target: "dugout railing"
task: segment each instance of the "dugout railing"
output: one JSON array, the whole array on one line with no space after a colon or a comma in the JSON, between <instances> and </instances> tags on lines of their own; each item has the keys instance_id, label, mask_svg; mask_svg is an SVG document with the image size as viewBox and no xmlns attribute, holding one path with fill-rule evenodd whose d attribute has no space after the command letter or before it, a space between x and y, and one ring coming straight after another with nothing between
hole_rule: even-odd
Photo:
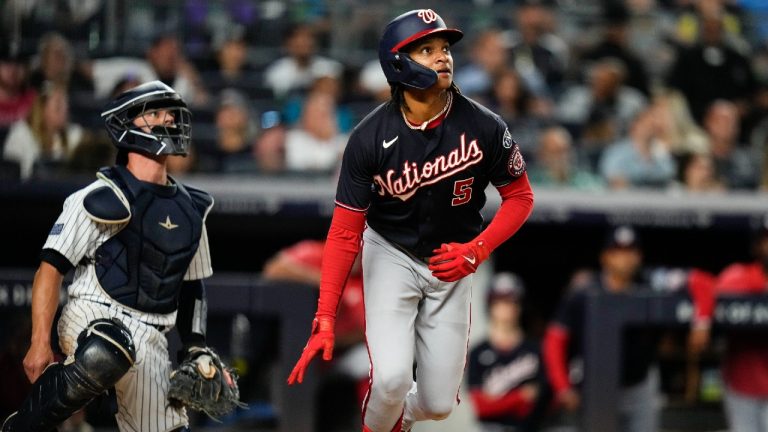
<instances>
[{"instance_id":1,"label":"dugout railing","mask_svg":"<svg viewBox=\"0 0 768 432\"><path fill-rule=\"evenodd\" d=\"M583 411L583 431L619 432L617 406L619 387L621 344L633 342L623 338L624 329L628 327L683 328L689 325L693 309L690 299L686 295L657 293L659 294L596 294L588 297L585 310L583 350L584 354ZM713 322L713 332L761 329L768 331L768 295L719 296Z\"/></svg>"}]
</instances>

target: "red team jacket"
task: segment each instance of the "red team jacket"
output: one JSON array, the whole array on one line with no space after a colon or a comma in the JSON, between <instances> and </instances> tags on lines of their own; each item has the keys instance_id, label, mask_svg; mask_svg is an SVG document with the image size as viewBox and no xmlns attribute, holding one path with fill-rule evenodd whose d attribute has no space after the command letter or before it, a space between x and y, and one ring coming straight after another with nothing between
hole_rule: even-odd
<instances>
[{"instance_id":1,"label":"red team jacket","mask_svg":"<svg viewBox=\"0 0 768 432\"><path fill-rule=\"evenodd\" d=\"M739 331L728 335L728 347L721 365L723 380L730 389L743 395L762 398L768 397L768 341L763 334L757 335L749 332ZM768 286L768 277L761 263L739 263L728 266L720 273L716 283L716 294L754 294L765 293Z\"/></svg>"}]
</instances>

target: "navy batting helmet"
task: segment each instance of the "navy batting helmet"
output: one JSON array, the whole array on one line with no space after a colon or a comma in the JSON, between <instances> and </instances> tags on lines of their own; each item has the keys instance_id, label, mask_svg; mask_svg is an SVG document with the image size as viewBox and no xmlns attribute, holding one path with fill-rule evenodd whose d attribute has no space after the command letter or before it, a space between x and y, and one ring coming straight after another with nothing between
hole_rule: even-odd
<instances>
[{"instance_id":1,"label":"navy batting helmet","mask_svg":"<svg viewBox=\"0 0 768 432\"><path fill-rule=\"evenodd\" d=\"M428 36L439 34L447 38L451 46L463 37L463 33L456 29L448 28L441 17L431 9L420 9L405 13L397 17L388 24L385 29L379 44L379 59L384 73L389 83L400 83L418 89L426 89L437 83L437 73L430 69L414 61L401 50L413 42Z\"/></svg>"},{"instance_id":2,"label":"navy batting helmet","mask_svg":"<svg viewBox=\"0 0 768 432\"><path fill-rule=\"evenodd\" d=\"M172 88L160 81L152 81L133 88L121 94L108 104L101 115L105 122L106 128L114 144L121 150L134 151L149 155L186 155L189 150L191 122L191 114L186 104ZM133 121L138 117L159 110L167 110L173 117L173 123L153 126L137 124Z\"/></svg>"}]
</instances>

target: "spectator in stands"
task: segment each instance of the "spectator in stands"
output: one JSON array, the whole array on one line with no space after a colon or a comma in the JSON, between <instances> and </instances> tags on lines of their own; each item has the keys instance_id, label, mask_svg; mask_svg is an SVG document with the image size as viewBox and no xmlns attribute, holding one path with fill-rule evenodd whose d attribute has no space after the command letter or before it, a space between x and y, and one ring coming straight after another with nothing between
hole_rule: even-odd
<instances>
[{"instance_id":1,"label":"spectator in stands","mask_svg":"<svg viewBox=\"0 0 768 432\"><path fill-rule=\"evenodd\" d=\"M745 112L748 106L749 97L755 89L755 82L748 55L735 49L726 42L724 35L724 16L720 15L701 15L701 25L698 41L693 47L681 47L677 52L677 58L668 77L668 85L680 90L685 96L695 119L701 123L707 109L712 102L718 99L725 99L738 104L740 112Z\"/></svg>"},{"instance_id":2,"label":"spectator in stands","mask_svg":"<svg viewBox=\"0 0 768 432\"><path fill-rule=\"evenodd\" d=\"M94 95L96 99L107 99L116 86L118 82L128 76L134 77L142 83L158 79L173 87L184 99L192 107L204 106L210 99L208 92L196 68L185 58L182 47L175 34L171 33L158 33L145 52L145 59L126 57L110 57L91 60L83 64L83 70L92 78L94 87Z\"/></svg>"},{"instance_id":3,"label":"spectator in stands","mask_svg":"<svg viewBox=\"0 0 768 432\"><path fill-rule=\"evenodd\" d=\"M289 29L284 38L284 48L286 55L276 60L266 67L264 76L267 86L271 88L276 98L281 99L285 98L290 92L306 90L318 77L329 76L339 79L343 70L342 63L320 55L317 52L315 35L311 26L304 24L297 24Z\"/></svg>"},{"instance_id":4,"label":"spectator in stands","mask_svg":"<svg viewBox=\"0 0 768 432\"><path fill-rule=\"evenodd\" d=\"M705 130L708 136L714 161L716 177L729 189L740 189L755 190L760 180L760 173L759 156L753 153L753 149L738 142L739 134L739 119L738 108L734 103L723 100L716 100L710 106L705 113L703 121Z\"/></svg>"},{"instance_id":5,"label":"spectator in stands","mask_svg":"<svg viewBox=\"0 0 768 432\"><path fill-rule=\"evenodd\" d=\"M549 401L549 386L538 343L527 336L520 322L523 298L525 290L522 280L513 273L501 272L493 277L487 300L489 315L488 337L470 351L467 369L469 391L475 414L482 425L482 432L495 432L504 431L527 432L537 430Z\"/></svg>"},{"instance_id":6,"label":"spectator in stands","mask_svg":"<svg viewBox=\"0 0 768 432\"><path fill-rule=\"evenodd\" d=\"M69 101L66 88L59 84L51 83L43 86L36 97L31 110L26 118L13 123L6 139L2 159L18 163L20 168L20 175L22 179L27 179L36 174L42 174L45 167L51 164L55 165L66 161L70 154L80 143L83 133L82 127L69 121Z\"/></svg>"},{"instance_id":7,"label":"spectator in stands","mask_svg":"<svg viewBox=\"0 0 768 432\"><path fill-rule=\"evenodd\" d=\"M362 268L359 256L353 266L345 285L339 307L335 331L336 335L335 350L336 355L329 367L330 376L325 376L322 385L329 389L336 385L335 380L343 381L337 388L346 389L353 389L355 403L348 406L344 404L347 395L336 394L326 400L319 399L317 429L330 432L355 431L359 429L359 421L358 407L363 403L368 386L370 361L365 343L365 313L363 301L363 287ZM280 250L266 262L262 270L262 277L268 280L299 282L319 287L321 273L320 268L325 242L318 240L303 240ZM353 385L342 385L344 380Z\"/></svg>"},{"instance_id":8,"label":"spectator in stands","mask_svg":"<svg viewBox=\"0 0 768 432\"><path fill-rule=\"evenodd\" d=\"M510 68L505 68L496 75L490 93L485 96L487 106L502 117L510 128L515 131L515 139L524 153L531 155L536 153L535 147L544 124L552 119L553 111L553 105L550 99L532 94L517 71Z\"/></svg>"},{"instance_id":9,"label":"spectator in stands","mask_svg":"<svg viewBox=\"0 0 768 432\"><path fill-rule=\"evenodd\" d=\"M326 91L318 90L310 93L305 99L300 119L297 124L289 128L286 134L285 147L285 166L287 170L296 172L313 173L332 173L338 166L348 138L347 134L341 133L339 129L336 112L337 108L335 98Z\"/></svg>"},{"instance_id":10,"label":"spectator in stands","mask_svg":"<svg viewBox=\"0 0 768 432\"><path fill-rule=\"evenodd\" d=\"M171 86L192 106L201 106L208 102L209 96L196 68L185 58L181 44L174 33L162 33L156 36L146 54L146 58L148 62L158 79Z\"/></svg>"},{"instance_id":11,"label":"spectator in stands","mask_svg":"<svg viewBox=\"0 0 768 432\"><path fill-rule=\"evenodd\" d=\"M761 153L765 152L768 147L768 39L766 39L766 56L764 65L766 74L765 78L758 86L752 97L751 110L742 117L741 127L740 142L746 143L750 146L754 148L756 152Z\"/></svg>"},{"instance_id":12,"label":"spectator in stands","mask_svg":"<svg viewBox=\"0 0 768 432\"><path fill-rule=\"evenodd\" d=\"M479 33L476 38L466 51L469 58L469 63L463 66L456 74L455 80L462 92L470 97L480 99L481 103L488 102L482 100L490 93L494 82L501 73L509 67L510 63L509 51L506 45L502 31L496 28L489 28Z\"/></svg>"},{"instance_id":13,"label":"spectator in stands","mask_svg":"<svg viewBox=\"0 0 768 432\"><path fill-rule=\"evenodd\" d=\"M564 128L560 126L549 126L541 132L536 155L529 165L528 172L531 183L536 186L557 187L566 187L581 190L603 190L605 185L602 179L586 169L582 168L573 147L570 133Z\"/></svg>"},{"instance_id":14,"label":"spectator in stands","mask_svg":"<svg viewBox=\"0 0 768 432\"><path fill-rule=\"evenodd\" d=\"M354 125L352 112L345 105L341 104L344 88L343 90L341 80L332 76L320 76L314 80L306 90L301 93L294 93L285 100L282 110L282 121L286 123L289 127L296 126L301 116L308 95L315 93L322 93L330 96L334 103L335 107L335 112L334 114L339 131L345 133L351 131Z\"/></svg>"},{"instance_id":15,"label":"spectator in stands","mask_svg":"<svg viewBox=\"0 0 768 432\"><path fill-rule=\"evenodd\" d=\"M697 0L681 8L676 19L674 38L678 44L686 46L695 45L702 31L703 21L710 16L722 16L722 25L725 39L733 47L739 49L747 49L747 42L744 37L745 27L737 2L720 0Z\"/></svg>"},{"instance_id":16,"label":"spectator in stands","mask_svg":"<svg viewBox=\"0 0 768 432\"><path fill-rule=\"evenodd\" d=\"M586 301L588 296L596 294L613 294L641 292L650 288L640 279L643 260L641 245L635 230L627 226L618 226L609 230L599 257L600 269L594 273L582 274L580 279L575 280L560 303L553 320L547 328L543 344L543 355L556 404L567 412L577 412L582 402L577 389L581 383L574 379L579 373L569 374L569 365L581 359ZM622 344L620 390L618 404L620 426L616 429L625 432L656 432L658 428L660 404L659 395L659 374L655 364L657 335L646 329L633 328L626 330L625 339L632 342Z\"/></svg>"},{"instance_id":17,"label":"spectator in stands","mask_svg":"<svg viewBox=\"0 0 768 432\"><path fill-rule=\"evenodd\" d=\"M675 178L677 167L676 162L665 143L659 140L658 133L659 128L657 119L652 109L647 109L639 114L632 125L628 136L613 143L604 150L599 163L599 172L610 188L617 189L644 187L663 188L669 185Z\"/></svg>"},{"instance_id":18,"label":"spectator in stands","mask_svg":"<svg viewBox=\"0 0 768 432\"><path fill-rule=\"evenodd\" d=\"M542 1L523 1L517 8L515 15L517 32L511 46L512 61L515 68L521 75L531 91L540 96L551 97L560 92L568 65L570 55L568 46L557 34L557 29L552 28L554 21L550 7Z\"/></svg>"},{"instance_id":19,"label":"spectator in stands","mask_svg":"<svg viewBox=\"0 0 768 432\"><path fill-rule=\"evenodd\" d=\"M94 172L106 166L113 164L118 152L105 131L94 131L85 129L80 143L74 148L67 159L64 166L66 174L79 175L91 179Z\"/></svg>"},{"instance_id":20,"label":"spectator in stands","mask_svg":"<svg viewBox=\"0 0 768 432\"><path fill-rule=\"evenodd\" d=\"M261 114L261 133L256 140L253 147L253 156L256 162L259 172L266 174L276 174L285 171L285 145L287 130L286 126L282 121L279 111L269 110Z\"/></svg>"},{"instance_id":21,"label":"spectator in stands","mask_svg":"<svg viewBox=\"0 0 768 432\"><path fill-rule=\"evenodd\" d=\"M248 46L245 37L245 28L236 25L214 40L212 54L214 58L207 70L202 72L207 88L212 91L218 91L225 88L235 88L252 97L262 96L258 90L264 85L255 68L248 59Z\"/></svg>"},{"instance_id":22,"label":"spectator in stands","mask_svg":"<svg viewBox=\"0 0 768 432\"><path fill-rule=\"evenodd\" d=\"M39 89L47 82L51 82L66 88L68 92L78 91L93 92L93 87L90 78L80 72L72 45L69 40L59 33L55 32L50 32L43 35L38 44L37 58L33 64L30 79L32 85Z\"/></svg>"},{"instance_id":23,"label":"spectator in stands","mask_svg":"<svg viewBox=\"0 0 768 432\"><path fill-rule=\"evenodd\" d=\"M688 153L679 157L678 183L673 186L673 190L677 190L692 193L703 193L722 192L726 190L725 186L718 179L715 175L714 163L711 155L707 153Z\"/></svg>"},{"instance_id":24,"label":"spectator in stands","mask_svg":"<svg viewBox=\"0 0 768 432\"><path fill-rule=\"evenodd\" d=\"M240 92L234 89L226 89L221 92L217 109L215 114L216 140L213 157L215 158L214 169L218 172L254 172L256 167L251 155L253 142L257 132L257 127L253 119L252 108L248 99Z\"/></svg>"},{"instance_id":25,"label":"spectator in stands","mask_svg":"<svg viewBox=\"0 0 768 432\"><path fill-rule=\"evenodd\" d=\"M4 137L9 126L14 122L26 117L32 107L36 92L29 84L28 70L25 60L9 40L0 38L0 132L0 142L4 142Z\"/></svg>"},{"instance_id":26,"label":"spectator in stands","mask_svg":"<svg viewBox=\"0 0 768 432\"><path fill-rule=\"evenodd\" d=\"M602 24L605 28L599 41L581 56L581 62L586 63L604 58L614 58L619 60L624 64L626 72L625 84L641 92L646 96L650 96L648 77L644 64L630 49L628 40L629 32L630 12L622 0L605 0L603 3Z\"/></svg>"},{"instance_id":27,"label":"spectator in stands","mask_svg":"<svg viewBox=\"0 0 768 432\"><path fill-rule=\"evenodd\" d=\"M587 84L577 84L566 88L557 105L556 118L573 132L581 150L586 156L594 169L605 146L625 135L631 122L647 106L647 100L639 91L625 85L626 69L621 61L611 58L604 58L598 60L588 67Z\"/></svg>"},{"instance_id":28,"label":"spectator in stands","mask_svg":"<svg viewBox=\"0 0 768 432\"><path fill-rule=\"evenodd\" d=\"M710 153L709 139L703 129L692 118L685 99L679 91L672 89L660 89L655 92L652 101L651 108L657 127L657 137L669 150L676 157L682 157L690 153Z\"/></svg>"}]
</instances>

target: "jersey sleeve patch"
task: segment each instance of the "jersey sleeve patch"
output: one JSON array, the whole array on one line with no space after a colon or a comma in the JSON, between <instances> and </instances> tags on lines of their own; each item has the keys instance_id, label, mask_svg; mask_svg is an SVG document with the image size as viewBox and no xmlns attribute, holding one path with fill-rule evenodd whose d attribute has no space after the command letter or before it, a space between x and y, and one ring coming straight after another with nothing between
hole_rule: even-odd
<instances>
[{"instance_id":1,"label":"jersey sleeve patch","mask_svg":"<svg viewBox=\"0 0 768 432\"><path fill-rule=\"evenodd\" d=\"M507 149L511 148L513 144L515 144L511 134L508 128L506 128L504 133L503 136L502 143L503 147Z\"/></svg>"},{"instance_id":2,"label":"jersey sleeve patch","mask_svg":"<svg viewBox=\"0 0 768 432\"><path fill-rule=\"evenodd\" d=\"M523 157L518 145L511 140L513 147L508 160L507 165L507 170L510 175L516 178L521 176L525 172L526 168L526 164Z\"/></svg>"},{"instance_id":3,"label":"jersey sleeve patch","mask_svg":"<svg viewBox=\"0 0 768 432\"><path fill-rule=\"evenodd\" d=\"M83 200L83 208L90 219L100 223L111 224L115 224L127 222L131 216L130 210L123 200L118 197L116 191L112 188L108 186L103 186L95 189L88 193Z\"/></svg>"}]
</instances>

